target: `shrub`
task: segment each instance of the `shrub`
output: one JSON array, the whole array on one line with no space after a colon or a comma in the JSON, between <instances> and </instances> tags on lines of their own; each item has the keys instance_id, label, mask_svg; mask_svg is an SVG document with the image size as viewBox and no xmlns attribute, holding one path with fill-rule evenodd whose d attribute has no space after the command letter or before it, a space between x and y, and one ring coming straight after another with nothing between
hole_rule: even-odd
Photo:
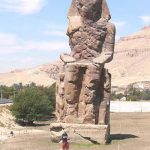
<instances>
[{"instance_id":1,"label":"shrub","mask_svg":"<svg viewBox=\"0 0 150 150\"><path fill-rule=\"evenodd\" d=\"M121 93L117 94L114 92L111 94L111 100L115 100L120 99L124 97L124 94Z\"/></svg>"},{"instance_id":2,"label":"shrub","mask_svg":"<svg viewBox=\"0 0 150 150\"><path fill-rule=\"evenodd\" d=\"M121 93L117 94L114 92L112 93L111 98L112 100L121 99L122 97L126 97L126 100L129 101L135 101L146 100L150 100L150 90L140 90L131 86L128 90L126 90L124 94Z\"/></svg>"},{"instance_id":3,"label":"shrub","mask_svg":"<svg viewBox=\"0 0 150 150\"><path fill-rule=\"evenodd\" d=\"M52 104L51 104L50 100L49 100L47 95L41 90L36 87L26 87L26 88L20 91L16 96L14 100L14 103L11 109L13 114L16 118L17 122L18 121L22 120L20 121L26 122L30 124L31 124L36 120L41 120L43 117L50 116L50 115L53 110Z\"/></svg>"}]
</instances>

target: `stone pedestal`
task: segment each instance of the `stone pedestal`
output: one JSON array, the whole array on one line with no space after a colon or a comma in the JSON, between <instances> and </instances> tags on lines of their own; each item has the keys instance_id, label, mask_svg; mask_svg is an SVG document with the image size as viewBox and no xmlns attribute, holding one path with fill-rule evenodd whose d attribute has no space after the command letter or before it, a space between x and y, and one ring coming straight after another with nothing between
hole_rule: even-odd
<instances>
[{"instance_id":1,"label":"stone pedestal","mask_svg":"<svg viewBox=\"0 0 150 150\"><path fill-rule=\"evenodd\" d=\"M58 123L52 123L50 126L50 133L52 142L56 142L56 143L60 142L62 133L64 132L64 130L67 132L69 140L69 143L74 143L79 144L77 143L98 144L106 144L109 140L110 130L110 126L108 125L101 125L83 124L76 124Z\"/></svg>"}]
</instances>

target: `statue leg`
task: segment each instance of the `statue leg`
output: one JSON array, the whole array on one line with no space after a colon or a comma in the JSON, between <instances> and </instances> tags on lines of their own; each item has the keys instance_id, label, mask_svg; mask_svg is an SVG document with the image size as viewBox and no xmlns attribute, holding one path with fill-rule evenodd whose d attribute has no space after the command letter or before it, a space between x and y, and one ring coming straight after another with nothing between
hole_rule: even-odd
<instances>
[{"instance_id":1,"label":"statue leg","mask_svg":"<svg viewBox=\"0 0 150 150\"><path fill-rule=\"evenodd\" d=\"M64 90L64 75L65 77L64 70L64 66L62 66L61 70L60 68L60 73L59 73L57 82L56 83L56 113L57 121L60 122L62 121L64 116L63 117L64 113L64 93L65 95Z\"/></svg>"},{"instance_id":2,"label":"statue leg","mask_svg":"<svg viewBox=\"0 0 150 150\"><path fill-rule=\"evenodd\" d=\"M101 84L102 85L101 88L101 98L102 96L99 108L99 124L109 124L110 116L110 103L111 87L111 75L109 74L107 69L103 69Z\"/></svg>"},{"instance_id":3,"label":"statue leg","mask_svg":"<svg viewBox=\"0 0 150 150\"><path fill-rule=\"evenodd\" d=\"M64 90L65 96L64 94L65 100L65 104L64 111L65 113L64 122L71 123L75 123L77 122L78 110L79 93L80 89L78 85L78 77L79 69L77 65L69 63L65 67L65 71L64 86Z\"/></svg>"},{"instance_id":4,"label":"statue leg","mask_svg":"<svg viewBox=\"0 0 150 150\"><path fill-rule=\"evenodd\" d=\"M90 64L92 65L87 66L86 69L85 74L83 76L82 88L81 90L79 102L78 112L78 116L80 119L81 123L90 123L94 124L96 123L95 108L95 101L96 103L99 97L98 91L100 83L101 73L101 67L97 67L97 66Z\"/></svg>"}]
</instances>

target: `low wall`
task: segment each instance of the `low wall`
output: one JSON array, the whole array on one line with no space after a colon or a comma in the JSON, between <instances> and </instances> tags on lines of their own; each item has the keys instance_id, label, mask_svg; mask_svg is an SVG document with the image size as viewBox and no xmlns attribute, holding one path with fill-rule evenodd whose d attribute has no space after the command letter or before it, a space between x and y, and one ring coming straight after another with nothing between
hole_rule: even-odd
<instances>
[{"instance_id":1,"label":"low wall","mask_svg":"<svg viewBox=\"0 0 150 150\"><path fill-rule=\"evenodd\" d=\"M110 107L110 111L113 112L150 112L150 102L127 102L115 101L111 101Z\"/></svg>"}]
</instances>

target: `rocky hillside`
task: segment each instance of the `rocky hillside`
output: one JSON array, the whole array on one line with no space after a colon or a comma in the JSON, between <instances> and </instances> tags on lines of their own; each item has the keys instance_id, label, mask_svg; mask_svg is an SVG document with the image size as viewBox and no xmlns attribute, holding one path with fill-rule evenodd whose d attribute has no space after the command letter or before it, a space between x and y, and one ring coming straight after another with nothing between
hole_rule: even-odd
<instances>
[{"instance_id":1,"label":"rocky hillside","mask_svg":"<svg viewBox=\"0 0 150 150\"><path fill-rule=\"evenodd\" d=\"M0 108L0 129L3 128L19 128L20 126L15 123L15 119L12 115L9 109L10 107L10 105L2 105L1 103Z\"/></svg>"},{"instance_id":2,"label":"rocky hillside","mask_svg":"<svg viewBox=\"0 0 150 150\"><path fill-rule=\"evenodd\" d=\"M24 85L29 84L33 82L37 84L38 85L50 86L51 85L55 82L56 76L56 75L58 72L58 67L57 62L54 62L54 64L47 64L41 65L35 68L23 70L15 70L8 73L4 73L0 74L0 83L3 85L11 86L12 85L15 83L23 83Z\"/></svg>"},{"instance_id":3,"label":"rocky hillside","mask_svg":"<svg viewBox=\"0 0 150 150\"><path fill-rule=\"evenodd\" d=\"M116 42L114 58L112 62L108 64L106 64L107 69L108 68L112 75L112 86L125 87L130 84L137 82L138 83L145 83L145 81L150 81L150 30L150 26L146 27L145 27L139 31L126 37L124 37L120 38L120 40ZM61 66L61 61L57 61L52 63L39 66L35 68L26 70L9 72L11 73L0 74L0 80L1 84L9 85L22 82L23 84L27 84L33 82L34 82L38 85L43 85L47 86L50 85L55 82L56 79L58 74L59 67Z\"/></svg>"},{"instance_id":4,"label":"rocky hillside","mask_svg":"<svg viewBox=\"0 0 150 150\"><path fill-rule=\"evenodd\" d=\"M120 38L120 39L116 44L115 49L115 53L113 61L109 64L107 66L112 74L112 85L115 86L125 86L132 83L137 82L146 81L150 81L150 26L146 27L145 27L139 31L127 37Z\"/></svg>"}]
</instances>

